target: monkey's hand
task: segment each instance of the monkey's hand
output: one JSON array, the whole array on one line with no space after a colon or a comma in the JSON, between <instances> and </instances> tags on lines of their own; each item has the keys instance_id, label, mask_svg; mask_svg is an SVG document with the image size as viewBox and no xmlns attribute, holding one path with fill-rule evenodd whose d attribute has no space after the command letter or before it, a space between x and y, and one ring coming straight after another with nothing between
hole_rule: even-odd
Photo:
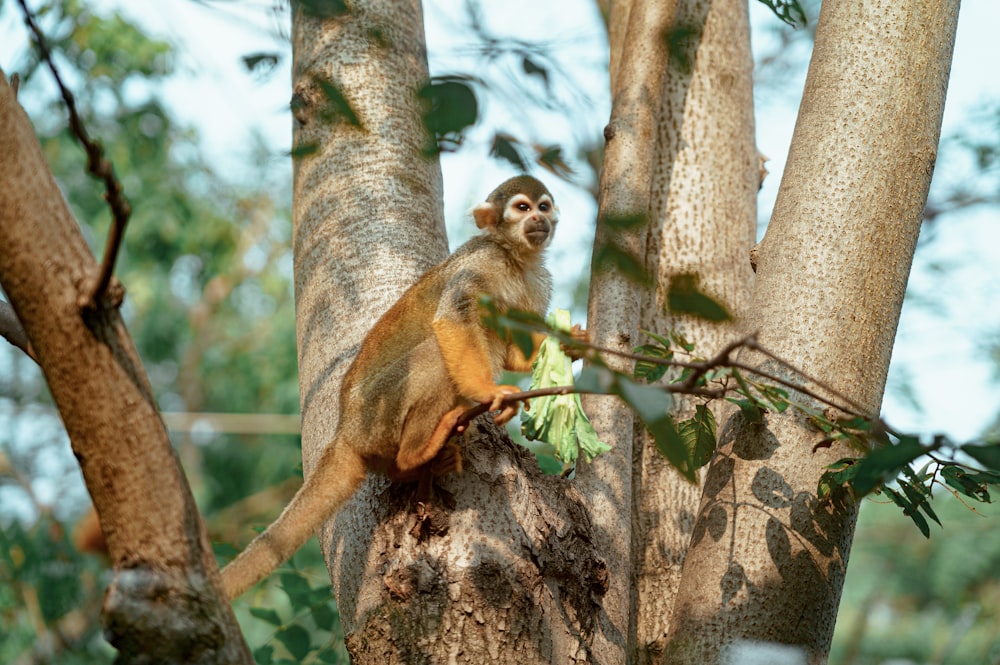
<instances>
[{"instance_id":1,"label":"monkey's hand","mask_svg":"<svg viewBox=\"0 0 1000 665\"><path fill-rule=\"evenodd\" d=\"M561 350L574 361L585 357L587 353L587 348L565 343L560 345ZM578 342L585 345L590 343L589 333L579 324L574 324L569 333L574 342Z\"/></svg>"},{"instance_id":2,"label":"monkey's hand","mask_svg":"<svg viewBox=\"0 0 1000 665\"><path fill-rule=\"evenodd\" d=\"M518 410L518 402L505 405L502 404L503 400L512 394L521 392L521 389L516 386L506 385L496 385L490 394L475 398L475 400L481 403L490 405L489 411L501 411L494 418L494 422L498 425L502 425L511 420ZM523 400L525 409L530 408L527 400Z\"/></svg>"}]
</instances>

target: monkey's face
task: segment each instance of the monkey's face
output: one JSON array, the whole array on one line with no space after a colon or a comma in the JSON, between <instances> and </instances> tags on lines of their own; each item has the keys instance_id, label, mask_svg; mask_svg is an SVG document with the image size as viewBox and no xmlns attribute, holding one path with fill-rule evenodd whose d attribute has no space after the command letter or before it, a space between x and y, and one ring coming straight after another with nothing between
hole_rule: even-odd
<instances>
[{"instance_id":1,"label":"monkey's face","mask_svg":"<svg viewBox=\"0 0 1000 665\"><path fill-rule=\"evenodd\" d=\"M529 249L539 251L545 248L551 240L558 218L558 211L548 193L544 192L534 197L524 193L515 194L507 202L503 211L503 221L504 231L515 241Z\"/></svg>"}]
</instances>

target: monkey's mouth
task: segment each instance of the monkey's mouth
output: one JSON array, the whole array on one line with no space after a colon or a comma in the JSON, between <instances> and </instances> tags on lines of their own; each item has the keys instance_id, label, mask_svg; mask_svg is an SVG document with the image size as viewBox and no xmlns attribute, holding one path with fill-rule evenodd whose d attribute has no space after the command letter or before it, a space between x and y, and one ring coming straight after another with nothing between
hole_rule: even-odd
<instances>
[{"instance_id":1,"label":"monkey's mouth","mask_svg":"<svg viewBox=\"0 0 1000 665\"><path fill-rule=\"evenodd\" d=\"M537 246L543 244L547 239L550 233L549 225L542 219L537 221L529 221L525 226L524 235L532 245Z\"/></svg>"}]
</instances>

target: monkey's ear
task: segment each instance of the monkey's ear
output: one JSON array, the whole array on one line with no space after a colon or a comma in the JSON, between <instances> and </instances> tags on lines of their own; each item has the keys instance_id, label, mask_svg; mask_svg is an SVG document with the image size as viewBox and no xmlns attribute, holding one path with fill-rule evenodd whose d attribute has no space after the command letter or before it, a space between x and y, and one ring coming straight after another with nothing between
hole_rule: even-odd
<instances>
[{"instance_id":1,"label":"monkey's ear","mask_svg":"<svg viewBox=\"0 0 1000 665\"><path fill-rule=\"evenodd\" d=\"M476 224L479 229L488 229L493 230L496 226L498 221L497 216L497 212L494 206L487 202L482 202L473 207L472 212Z\"/></svg>"}]
</instances>

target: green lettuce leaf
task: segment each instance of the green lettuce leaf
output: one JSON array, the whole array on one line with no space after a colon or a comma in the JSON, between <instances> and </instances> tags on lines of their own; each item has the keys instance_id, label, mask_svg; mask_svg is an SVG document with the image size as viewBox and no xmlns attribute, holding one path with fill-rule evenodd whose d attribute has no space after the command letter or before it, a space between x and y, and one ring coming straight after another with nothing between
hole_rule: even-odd
<instances>
[{"instance_id":1,"label":"green lettuce leaf","mask_svg":"<svg viewBox=\"0 0 1000 665\"><path fill-rule=\"evenodd\" d=\"M521 413L521 432L526 438L546 442L554 446L556 458L568 466L574 466L581 452L588 463L597 455L610 450L610 446L598 439L597 434L583 410L579 394L541 396L531 400L531 409ZM530 389L573 385L572 361L562 350L557 339L549 337L543 343L534 363ZM570 331L570 311L557 309L547 317L546 323L553 328Z\"/></svg>"}]
</instances>

